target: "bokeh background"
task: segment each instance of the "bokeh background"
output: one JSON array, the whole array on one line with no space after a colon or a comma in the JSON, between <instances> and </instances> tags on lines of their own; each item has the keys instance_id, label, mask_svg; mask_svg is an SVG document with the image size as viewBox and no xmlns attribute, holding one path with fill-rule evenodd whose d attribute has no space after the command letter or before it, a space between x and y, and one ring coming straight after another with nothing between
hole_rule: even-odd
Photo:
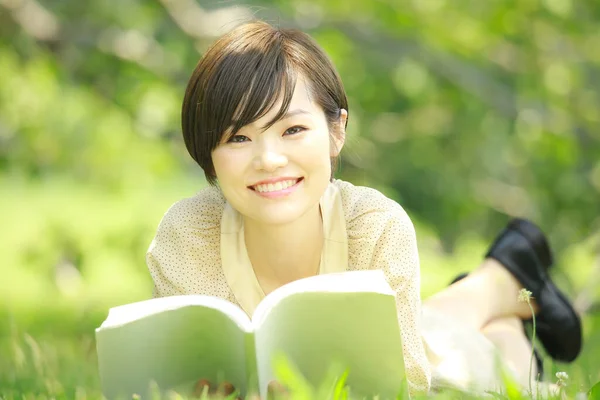
<instances>
[{"instance_id":1,"label":"bokeh background","mask_svg":"<svg viewBox=\"0 0 600 400\"><path fill-rule=\"evenodd\" d=\"M99 395L93 333L112 306L150 297L152 284L143 257L162 215L174 201L192 195L206 185L203 174L186 153L180 131L180 107L187 79L202 53L217 36L252 18L307 31L324 47L340 71L350 100L348 140L337 177L377 188L403 205L416 225L421 255L424 297L444 287L458 272L471 270L479 263L489 243L511 216L530 217L547 232L557 255L553 275L585 316L585 353L572 366L547 364L550 371L569 371L572 390L584 390L600 379L600 3L595 1L553 0L405 0L282 0L268 1L142 0L0 0L0 329L0 398L23 394L79 398Z\"/></svg>"}]
</instances>

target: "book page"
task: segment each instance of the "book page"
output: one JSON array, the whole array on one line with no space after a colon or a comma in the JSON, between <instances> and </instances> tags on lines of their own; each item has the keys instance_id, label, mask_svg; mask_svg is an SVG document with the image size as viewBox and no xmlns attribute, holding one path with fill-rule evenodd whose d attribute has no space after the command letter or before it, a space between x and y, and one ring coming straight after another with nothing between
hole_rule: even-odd
<instances>
[{"instance_id":1,"label":"book page","mask_svg":"<svg viewBox=\"0 0 600 400\"><path fill-rule=\"evenodd\" d=\"M273 292L268 296L272 300L260 305L255 314L255 337L261 393L265 394L266 386L275 376L271 362L276 354L282 353L313 385L318 386L326 378L331 367L336 365L349 369L348 382L355 395L364 396L380 395L384 398L394 397L406 388L400 331L393 292L387 283L382 271L354 271L308 278L293 287L289 287L279 293Z\"/></svg>"},{"instance_id":2,"label":"book page","mask_svg":"<svg viewBox=\"0 0 600 400\"><path fill-rule=\"evenodd\" d=\"M284 298L297 293L314 292L326 293L335 292L369 292L393 295L395 294L385 279L385 274L380 270L363 270L359 271L349 271L338 273L334 273L319 275L294 281L283 286L275 290L266 296L256 308L252 318L252 324L256 327L261 325L271 309Z\"/></svg>"},{"instance_id":3,"label":"book page","mask_svg":"<svg viewBox=\"0 0 600 400\"><path fill-rule=\"evenodd\" d=\"M254 341L249 319L239 308L223 300L206 298L202 296L178 296L171 298L154 299L113 309L107 320L96 331L96 337L99 369L103 393L109 399L122 396L129 398L136 393L144 397L148 392L150 381L154 381L163 392L171 389L184 390L183 395L190 394L197 380L203 378L215 382L227 380L243 391L249 382L246 374L247 346Z\"/></svg>"},{"instance_id":4,"label":"book page","mask_svg":"<svg viewBox=\"0 0 600 400\"><path fill-rule=\"evenodd\" d=\"M150 299L111 308L107 317L99 329L113 327L127 323L169 310L179 309L183 307L196 306L206 307L220 310L239 326L241 330L251 331L252 329L250 321L246 313L237 306L223 299L211 296L197 295L182 295Z\"/></svg>"}]
</instances>

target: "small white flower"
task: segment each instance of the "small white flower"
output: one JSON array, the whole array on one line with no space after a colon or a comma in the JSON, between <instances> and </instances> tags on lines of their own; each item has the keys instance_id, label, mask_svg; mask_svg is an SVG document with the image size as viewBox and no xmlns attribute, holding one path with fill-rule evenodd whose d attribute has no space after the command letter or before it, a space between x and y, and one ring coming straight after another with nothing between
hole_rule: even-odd
<instances>
[{"instance_id":1,"label":"small white flower","mask_svg":"<svg viewBox=\"0 0 600 400\"><path fill-rule=\"evenodd\" d=\"M524 288L520 290L518 296L518 300L519 302L530 303L530 300L532 296L532 292L527 290L527 289Z\"/></svg>"},{"instance_id":2,"label":"small white flower","mask_svg":"<svg viewBox=\"0 0 600 400\"><path fill-rule=\"evenodd\" d=\"M560 371L562 372L556 372L556 378L562 380L568 380L569 378L568 374L565 372Z\"/></svg>"},{"instance_id":3,"label":"small white flower","mask_svg":"<svg viewBox=\"0 0 600 400\"><path fill-rule=\"evenodd\" d=\"M566 383L569 378L568 374L565 372L564 372L560 371L562 372L557 372L555 375L557 379L557 386L562 387L566 386Z\"/></svg>"}]
</instances>

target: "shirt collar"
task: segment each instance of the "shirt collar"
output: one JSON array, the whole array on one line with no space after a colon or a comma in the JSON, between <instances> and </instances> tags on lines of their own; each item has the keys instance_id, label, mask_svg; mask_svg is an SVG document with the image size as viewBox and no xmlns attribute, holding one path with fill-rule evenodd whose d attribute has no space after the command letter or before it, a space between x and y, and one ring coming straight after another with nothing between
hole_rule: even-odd
<instances>
[{"instance_id":1,"label":"shirt collar","mask_svg":"<svg viewBox=\"0 0 600 400\"><path fill-rule=\"evenodd\" d=\"M230 204L226 202L221 221L221 235L220 246L222 267L226 280L236 299L244 311L251 317L256 307L265 296L252 267L245 245L243 217ZM320 208L323 221L324 241L319 270L320 274L346 271L348 263L348 246L345 220L341 195L335 183L330 183L320 200Z\"/></svg>"}]
</instances>

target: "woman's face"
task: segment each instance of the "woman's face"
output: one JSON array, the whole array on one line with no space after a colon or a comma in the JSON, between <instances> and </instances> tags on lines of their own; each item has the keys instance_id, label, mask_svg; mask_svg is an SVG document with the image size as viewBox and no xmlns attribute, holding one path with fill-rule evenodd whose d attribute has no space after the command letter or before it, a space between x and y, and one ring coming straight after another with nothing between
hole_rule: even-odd
<instances>
[{"instance_id":1,"label":"woman's face","mask_svg":"<svg viewBox=\"0 0 600 400\"><path fill-rule=\"evenodd\" d=\"M310 100L306 84L303 78L299 77L286 115L266 130L262 129L277 113L281 104L281 98L267 114L253 123L243 127L236 135L218 145L212 154L213 163L220 188L228 202L245 217L266 224L285 224L296 220L315 208L329 183L331 172L330 157L337 156L343 144L343 129L347 115L344 109L340 118L339 133L334 135L336 145L330 145L330 134L325 116L321 108Z\"/></svg>"}]
</instances>

